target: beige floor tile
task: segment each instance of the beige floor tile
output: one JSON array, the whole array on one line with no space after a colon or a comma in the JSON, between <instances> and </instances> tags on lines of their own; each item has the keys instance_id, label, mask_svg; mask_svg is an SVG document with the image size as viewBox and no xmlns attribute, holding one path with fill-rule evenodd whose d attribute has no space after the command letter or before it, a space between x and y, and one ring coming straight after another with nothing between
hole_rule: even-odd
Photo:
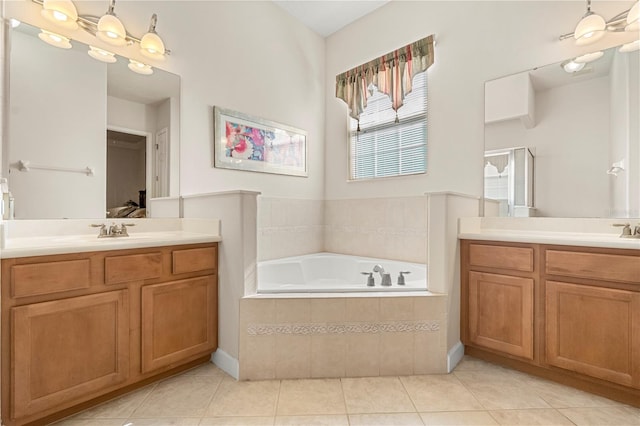
<instances>
[{"instance_id":1,"label":"beige floor tile","mask_svg":"<svg viewBox=\"0 0 640 426\"><path fill-rule=\"evenodd\" d=\"M440 412L420 413L422 420L426 426L480 426L499 425L487 411L464 411L462 412Z\"/></svg>"},{"instance_id":2,"label":"beige floor tile","mask_svg":"<svg viewBox=\"0 0 640 426\"><path fill-rule=\"evenodd\" d=\"M205 414L206 409L223 378L222 376L190 376L180 375L160 382L129 418L186 417L199 417Z\"/></svg>"},{"instance_id":3,"label":"beige floor tile","mask_svg":"<svg viewBox=\"0 0 640 426\"><path fill-rule=\"evenodd\" d=\"M455 372L454 374L462 383L487 410L516 409L541 408L552 408L543 399L531 391L531 389L522 378L522 373L513 372L509 370L504 369L493 371L467 371Z\"/></svg>"},{"instance_id":4,"label":"beige floor tile","mask_svg":"<svg viewBox=\"0 0 640 426\"><path fill-rule=\"evenodd\" d=\"M421 412L434 411L454 411L477 410L483 410L484 408L468 389L464 387L455 375L450 374L448 375L440 375L418 376L401 377L400 379L416 407L417 411Z\"/></svg>"},{"instance_id":5,"label":"beige floor tile","mask_svg":"<svg viewBox=\"0 0 640 426\"><path fill-rule=\"evenodd\" d=\"M206 363L191 369L183 373L183 375L210 376L226 376L226 373L211 362Z\"/></svg>"},{"instance_id":6,"label":"beige floor tile","mask_svg":"<svg viewBox=\"0 0 640 426\"><path fill-rule=\"evenodd\" d=\"M416 412L415 408L398 377L372 377L368 378L346 378L341 380L345 398L347 410L349 414L371 413Z\"/></svg>"},{"instance_id":7,"label":"beige floor tile","mask_svg":"<svg viewBox=\"0 0 640 426\"><path fill-rule=\"evenodd\" d=\"M483 360L465 355L461 361L459 362L454 371L468 371L489 370L491 369L502 368L487 362Z\"/></svg>"},{"instance_id":8,"label":"beige floor tile","mask_svg":"<svg viewBox=\"0 0 640 426\"><path fill-rule=\"evenodd\" d=\"M349 415L349 422L350 426L371 426L378 425L401 426L423 426L424 424L418 413L392 413L390 414L359 414Z\"/></svg>"},{"instance_id":9,"label":"beige floor tile","mask_svg":"<svg viewBox=\"0 0 640 426\"><path fill-rule=\"evenodd\" d=\"M349 426L349 421L346 415L327 415L305 416L277 416L275 419L275 426Z\"/></svg>"},{"instance_id":10,"label":"beige floor tile","mask_svg":"<svg viewBox=\"0 0 640 426\"><path fill-rule=\"evenodd\" d=\"M618 407L580 408L558 409L558 411L571 420L576 426L599 426L604 425L627 426L636 426L640 425L640 409L628 406L620 406Z\"/></svg>"},{"instance_id":11,"label":"beige floor tile","mask_svg":"<svg viewBox=\"0 0 640 426\"><path fill-rule=\"evenodd\" d=\"M198 426L201 420L198 416L194 418L153 418L135 419L131 419L127 420L126 425L129 426Z\"/></svg>"},{"instance_id":12,"label":"beige floor tile","mask_svg":"<svg viewBox=\"0 0 640 426\"><path fill-rule=\"evenodd\" d=\"M298 415L346 414L346 412L341 384L339 379L309 379L305 380L283 380L281 385L277 411L277 416Z\"/></svg>"},{"instance_id":13,"label":"beige floor tile","mask_svg":"<svg viewBox=\"0 0 640 426\"><path fill-rule=\"evenodd\" d=\"M89 422L91 426L121 426L126 423L126 419L93 419ZM62 420L53 424L53 425L58 426L88 426L89 424L87 419L79 419L74 417Z\"/></svg>"},{"instance_id":14,"label":"beige floor tile","mask_svg":"<svg viewBox=\"0 0 640 426\"><path fill-rule=\"evenodd\" d=\"M230 416L274 416L276 412L276 406L280 385L280 381L236 381L230 378L226 378L221 384L206 412L205 417Z\"/></svg>"},{"instance_id":15,"label":"beige floor tile","mask_svg":"<svg viewBox=\"0 0 640 426\"><path fill-rule=\"evenodd\" d=\"M245 416L243 417L219 417L203 418L200 423L200 426L273 426L274 422L274 417L255 417Z\"/></svg>"},{"instance_id":16,"label":"beige floor tile","mask_svg":"<svg viewBox=\"0 0 640 426\"><path fill-rule=\"evenodd\" d=\"M610 406L617 406L621 403L583 391L535 377L531 377L524 381L530 386L531 391L538 395L550 405L555 408L601 407Z\"/></svg>"},{"instance_id":17,"label":"beige floor tile","mask_svg":"<svg viewBox=\"0 0 640 426\"><path fill-rule=\"evenodd\" d=\"M557 426L566 425L570 426L574 424L570 420L555 409L528 409L526 410L503 410L491 411L490 413L500 425L509 425L518 426L516 425L529 426L539 425L542 426Z\"/></svg>"},{"instance_id":18,"label":"beige floor tile","mask_svg":"<svg viewBox=\"0 0 640 426\"><path fill-rule=\"evenodd\" d=\"M148 386L97 406L84 411L74 416L77 419L95 419L99 418L106 419L112 419L127 418L132 415L135 409L140 406L156 386L156 383Z\"/></svg>"}]
</instances>

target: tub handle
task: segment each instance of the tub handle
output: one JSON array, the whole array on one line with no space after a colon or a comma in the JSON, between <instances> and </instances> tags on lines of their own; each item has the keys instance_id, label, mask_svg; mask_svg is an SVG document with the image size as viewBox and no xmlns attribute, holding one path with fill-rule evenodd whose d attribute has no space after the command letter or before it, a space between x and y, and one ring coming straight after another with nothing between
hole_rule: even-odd
<instances>
[{"instance_id":1,"label":"tub handle","mask_svg":"<svg viewBox=\"0 0 640 426\"><path fill-rule=\"evenodd\" d=\"M404 274L409 274L412 272L408 271L400 271L399 274L397 282L398 285L405 285L405 278Z\"/></svg>"},{"instance_id":2,"label":"tub handle","mask_svg":"<svg viewBox=\"0 0 640 426\"><path fill-rule=\"evenodd\" d=\"M375 284L373 274L372 272L361 272L362 275L367 275L367 286L371 286L369 287L375 286Z\"/></svg>"}]
</instances>

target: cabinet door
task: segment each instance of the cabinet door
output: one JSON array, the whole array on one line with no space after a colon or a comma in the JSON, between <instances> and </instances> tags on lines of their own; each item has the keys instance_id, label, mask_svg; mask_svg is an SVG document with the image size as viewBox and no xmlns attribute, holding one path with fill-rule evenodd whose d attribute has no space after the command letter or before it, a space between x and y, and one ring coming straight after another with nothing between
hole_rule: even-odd
<instances>
[{"instance_id":1,"label":"cabinet door","mask_svg":"<svg viewBox=\"0 0 640 426\"><path fill-rule=\"evenodd\" d=\"M534 279L486 273L469 272L469 332L471 343L527 359L533 359L533 329Z\"/></svg>"},{"instance_id":2,"label":"cabinet door","mask_svg":"<svg viewBox=\"0 0 640 426\"><path fill-rule=\"evenodd\" d=\"M145 373L172 364L179 364L181 360L196 355L214 351L217 345L217 286L216 275L145 286L142 289L142 372Z\"/></svg>"},{"instance_id":3,"label":"cabinet door","mask_svg":"<svg viewBox=\"0 0 640 426\"><path fill-rule=\"evenodd\" d=\"M624 385L640 388L640 293L552 281L546 281L546 361L552 365Z\"/></svg>"},{"instance_id":4,"label":"cabinet door","mask_svg":"<svg viewBox=\"0 0 640 426\"><path fill-rule=\"evenodd\" d=\"M51 409L74 405L95 396L96 392L113 386L127 380L129 368L129 318L127 289L11 308L11 338L12 342L11 365L11 378L14 394L11 405L13 419Z\"/></svg>"}]
</instances>

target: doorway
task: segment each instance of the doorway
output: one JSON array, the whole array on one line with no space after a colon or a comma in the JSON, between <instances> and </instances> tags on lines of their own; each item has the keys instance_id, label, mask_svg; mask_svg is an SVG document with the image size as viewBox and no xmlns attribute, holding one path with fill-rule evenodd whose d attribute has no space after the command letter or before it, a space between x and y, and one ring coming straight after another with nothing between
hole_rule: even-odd
<instances>
[{"instance_id":1,"label":"doorway","mask_svg":"<svg viewBox=\"0 0 640 426\"><path fill-rule=\"evenodd\" d=\"M146 217L147 167L147 148L149 135L108 129L106 138L107 150L106 196L107 218L137 218Z\"/></svg>"}]
</instances>

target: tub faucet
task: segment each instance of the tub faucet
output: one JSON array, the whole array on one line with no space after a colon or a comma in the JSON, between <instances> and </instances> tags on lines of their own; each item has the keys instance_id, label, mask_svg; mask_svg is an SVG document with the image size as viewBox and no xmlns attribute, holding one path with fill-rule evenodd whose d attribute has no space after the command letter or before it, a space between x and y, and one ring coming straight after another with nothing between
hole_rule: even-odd
<instances>
[{"instance_id":1,"label":"tub faucet","mask_svg":"<svg viewBox=\"0 0 640 426\"><path fill-rule=\"evenodd\" d=\"M379 273L382 279L384 278L385 270L383 266L379 264L376 264L373 268L373 272L375 273Z\"/></svg>"}]
</instances>

